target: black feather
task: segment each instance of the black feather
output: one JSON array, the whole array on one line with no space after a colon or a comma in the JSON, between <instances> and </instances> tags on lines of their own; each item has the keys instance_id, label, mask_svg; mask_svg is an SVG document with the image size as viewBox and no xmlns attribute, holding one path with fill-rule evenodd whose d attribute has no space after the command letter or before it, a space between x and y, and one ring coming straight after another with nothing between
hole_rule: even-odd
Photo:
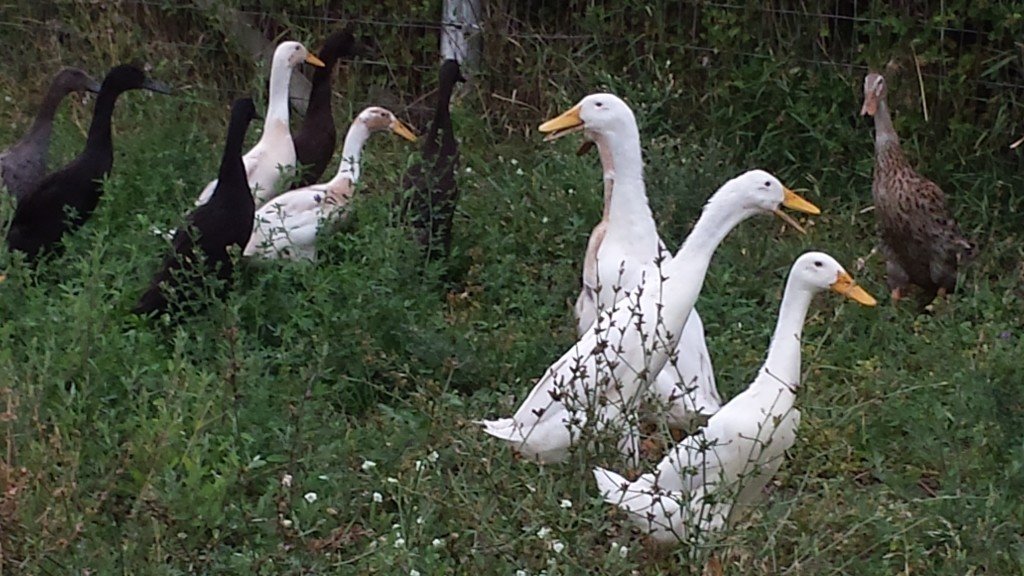
<instances>
[{"instance_id":1,"label":"black feather","mask_svg":"<svg viewBox=\"0 0 1024 576\"><path fill-rule=\"evenodd\" d=\"M300 166L301 176L295 187L300 188L319 182L333 155L336 147L337 137L331 105L332 72L339 59L352 57L356 49L356 42L352 34L347 28L330 35L317 55L326 65L315 69L306 115L300 129L293 136L297 162Z\"/></svg>"},{"instance_id":2,"label":"black feather","mask_svg":"<svg viewBox=\"0 0 1024 576\"><path fill-rule=\"evenodd\" d=\"M403 194L397 199L401 206L402 219L413 227L418 242L425 250L428 261L446 258L450 251L452 221L459 193L455 176L459 161L458 145L453 131L450 113L450 101L456 83L463 81L458 62L454 60L445 60L440 67L438 96L434 117L424 138L420 161L409 167L403 178Z\"/></svg>"},{"instance_id":3,"label":"black feather","mask_svg":"<svg viewBox=\"0 0 1024 576\"><path fill-rule=\"evenodd\" d=\"M213 275L226 287L232 279L232 263L227 250L231 244L243 249L252 232L255 208L242 159L242 148L246 131L251 120L257 117L252 99L244 98L234 102L216 188L208 202L194 209L186 218L186 225L179 228L173 239L173 251L165 259L153 278L148 289L141 297L132 312L141 315L167 310L172 299L181 308L196 304L196 295L200 293L205 279Z\"/></svg>"},{"instance_id":4,"label":"black feather","mask_svg":"<svg viewBox=\"0 0 1024 576\"><path fill-rule=\"evenodd\" d=\"M43 251L59 243L64 234L78 228L90 218L102 195L102 180L110 173L113 163L113 151L111 121L114 106L118 97L127 90L142 88L154 89L155 83L146 78L142 70L130 65L120 65L110 70L103 81L95 107L87 141L84 150L66 166L44 178L35 189L27 193L18 203L7 238L8 248L25 252L31 261Z\"/></svg>"}]
</instances>

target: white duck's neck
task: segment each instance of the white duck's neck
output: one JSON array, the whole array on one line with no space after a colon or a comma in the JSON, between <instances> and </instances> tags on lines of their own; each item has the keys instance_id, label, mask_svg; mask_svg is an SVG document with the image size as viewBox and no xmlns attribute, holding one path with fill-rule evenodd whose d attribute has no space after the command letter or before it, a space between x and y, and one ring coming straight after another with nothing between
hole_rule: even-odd
<instances>
[{"instance_id":1,"label":"white duck's neck","mask_svg":"<svg viewBox=\"0 0 1024 576\"><path fill-rule=\"evenodd\" d=\"M343 146L341 159L337 175L331 180L330 184L336 184L344 180L348 180L352 183L356 183L360 176L360 162L362 150L371 133L368 127L362 122L357 119L352 124L347 132Z\"/></svg>"},{"instance_id":2,"label":"white duck's neck","mask_svg":"<svg viewBox=\"0 0 1024 576\"><path fill-rule=\"evenodd\" d=\"M679 325L670 331L678 333L700 294L713 254L719 245L733 228L741 222L754 214L753 210L741 208L730 202L728 196L723 197L721 188L707 203L696 225L674 257L661 266L660 274L672 284L663 284L659 294L651 294L662 302L668 318Z\"/></svg>"},{"instance_id":3,"label":"white duck's neck","mask_svg":"<svg viewBox=\"0 0 1024 576\"><path fill-rule=\"evenodd\" d=\"M753 211L737 207L719 192L714 195L705 206L699 219L672 261L675 265L692 264L695 268L704 268L700 273L702 278L716 249L733 228L744 220L753 215Z\"/></svg>"},{"instance_id":4,"label":"white duck's neck","mask_svg":"<svg viewBox=\"0 0 1024 576\"><path fill-rule=\"evenodd\" d=\"M643 176L643 165L639 134L634 122L618 132L606 134L602 139L606 153L601 155L608 157L613 176L610 194L606 194L606 204L607 220L613 224L609 232L613 234L619 229L637 241L643 241L640 234L655 238L656 245L657 229L648 202ZM604 167L607 176L609 167Z\"/></svg>"},{"instance_id":5,"label":"white duck's neck","mask_svg":"<svg viewBox=\"0 0 1024 576\"><path fill-rule=\"evenodd\" d=\"M291 69L286 60L275 58L272 64L269 86L269 99L267 115L264 121L264 133L270 131L280 121L286 128L289 124L289 88Z\"/></svg>"},{"instance_id":6,"label":"white duck's neck","mask_svg":"<svg viewBox=\"0 0 1024 576\"><path fill-rule=\"evenodd\" d=\"M762 370L771 376L766 381L778 386L784 386L793 392L800 385L801 341L802 331L813 293L791 275L786 286L779 312L777 324L772 338L767 357Z\"/></svg>"},{"instance_id":7,"label":"white duck's neck","mask_svg":"<svg viewBox=\"0 0 1024 576\"><path fill-rule=\"evenodd\" d=\"M602 221L607 222L609 218L610 207L615 175L613 159L606 139L602 136L598 136L593 140L598 149L603 175L603 204Z\"/></svg>"}]
</instances>

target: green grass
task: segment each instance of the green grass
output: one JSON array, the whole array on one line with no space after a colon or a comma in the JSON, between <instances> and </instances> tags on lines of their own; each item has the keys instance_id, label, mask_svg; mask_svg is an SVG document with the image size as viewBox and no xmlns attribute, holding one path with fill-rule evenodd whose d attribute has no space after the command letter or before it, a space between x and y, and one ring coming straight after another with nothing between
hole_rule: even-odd
<instances>
[{"instance_id":1,"label":"green grass","mask_svg":"<svg viewBox=\"0 0 1024 576\"><path fill-rule=\"evenodd\" d=\"M542 467L513 459L506 447L480 433L470 420L509 414L544 369L576 339L567 299L575 298L586 235L601 214L597 157L576 158L573 143L549 144L491 133L468 99L456 105L455 121L463 146L462 194L451 266L462 275L457 285L445 285L439 269L420 269L412 244L392 222L388 202L412 149L399 139L377 136L367 146L366 174L352 221L323 239L320 264L245 263L229 299L181 326L137 321L126 314L162 256L166 243L148 233L149 225L174 225L216 170L227 114L226 104L128 93L115 112L116 161L101 207L88 225L68 240L65 254L31 269L0 255L8 279L0 288L0 438L0 539L3 568L12 573L49 574L412 574L661 574L699 574L702 566L685 549L658 552L645 548L622 518L598 499L589 471L601 458L577 453L567 464ZM724 537L716 551L731 574L1020 574L1024 569L1020 521L1024 514L1024 392L1021 387L1020 157L959 144L977 141L979 127L952 143L905 136L909 155L944 185L966 230L982 243L981 255L964 276L962 291L928 315L889 306L879 259L857 272L852 265L873 246L873 216L860 210L870 203L871 130L848 120L856 109L855 80L799 70L789 75L766 69L765 109L718 106L743 88L724 86L704 113L706 127L664 115L626 86L611 87L635 99L647 153L648 189L664 240L675 247L684 237L704 200L722 181L751 166L767 168L825 210L803 237L764 217L745 223L727 239L714 260L700 302L721 391L728 398L744 388L763 360L789 264L807 248L826 250L883 302L874 310L820 295L807 321L799 440L758 513ZM89 107L75 106L61 113L54 163L69 158L82 145ZM0 142L10 142L25 126L24 110L0 110Z\"/></svg>"}]
</instances>

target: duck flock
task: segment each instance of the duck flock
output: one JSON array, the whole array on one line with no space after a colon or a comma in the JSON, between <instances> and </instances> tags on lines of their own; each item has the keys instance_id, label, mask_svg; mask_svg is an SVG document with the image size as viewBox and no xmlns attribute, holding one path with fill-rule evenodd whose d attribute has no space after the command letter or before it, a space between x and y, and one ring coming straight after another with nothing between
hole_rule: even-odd
<instances>
[{"instance_id":1,"label":"duck flock","mask_svg":"<svg viewBox=\"0 0 1024 576\"><path fill-rule=\"evenodd\" d=\"M582 286L574 308L578 341L556 357L511 417L478 420L481 431L509 445L518 456L543 464L565 461L573 451L607 442L618 450L622 471L642 467L640 429L645 420L657 419L683 436L653 470L632 477L599 467L592 472L600 496L624 511L633 524L657 543L704 541L745 514L756 501L795 441L801 413L793 406L801 381L801 332L814 295L829 290L868 307L877 303L834 258L823 252L807 252L796 259L789 274L766 360L747 389L725 403L719 394L696 303L715 250L733 228L754 215L775 215L802 233L801 225L782 208L813 215L820 210L764 170L751 170L729 180L710 196L690 235L675 251L661 241L646 195L640 136L632 109L616 95L595 92L538 128L550 140L580 132L584 150L596 146L603 170L604 214L591 233L581 265ZM315 260L318 231L344 217L361 175L361 149L373 133L390 132L413 142L418 137L389 110L373 106L357 114L344 137L337 174L324 182L322 178L338 144L331 107L332 68L353 50L354 37L346 29L328 37L317 57L298 42L282 41L274 53L261 138L248 152L242 149L249 124L260 117L251 98L233 102L219 172L201 192L182 226L171 234L168 253L132 311L146 317L167 313L180 317L199 312L200 295L212 280L222 291L231 285L234 245L245 258ZM134 88L169 93L170 89L131 65L112 68L99 85L82 70L64 69L55 76L27 135L0 154L0 178L17 205L6 239L9 250L23 253L25 266L60 249L63 238L87 223L103 195L103 182L113 168L112 112L119 95ZM916 285L924 303L955 290L959 267L971 257L975 247L961 233L938 186L915 172L904 156L890 118L884 77L872 72L865 77L863 113L874 117L876 161L872 193L889 288L894 302ZM458 189L456 178L459 152L449 109L456 83L464 81L458 62L449 59L440 65L437 104L417 161L409 165L393 205L428 259L443 260L449 254ZM47 174L47 155L55 112L61 99L73 90L98 92L85 149L66 166ZM288 89L292 70L305 63L316 67L306 117L297 131L290 127Z\"/></svg>"}]
</instances>

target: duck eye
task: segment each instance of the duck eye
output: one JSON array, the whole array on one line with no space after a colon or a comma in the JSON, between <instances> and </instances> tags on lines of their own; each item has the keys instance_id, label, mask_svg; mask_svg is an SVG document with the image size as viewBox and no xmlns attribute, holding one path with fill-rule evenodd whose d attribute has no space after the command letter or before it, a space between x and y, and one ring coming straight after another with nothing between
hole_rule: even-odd
<instances>
[{"instance_id":1,"label":"duck eye","mask_svg":"<svg viewBox=\"0 0 1024 576\"><path fill-rule=\"evenodd\" d=\"M604 105L603 104L602 102L596 102L595 105L595 107L600 108Z\"/></svg>"},{"instance_id":2,"label":"duck eye","mask_svg":"<svg viewBox=\"0 0 1024 576\"><path fill-rule=\"evenodd\" d=\"M814 266L820 268L823 266L823 262L819 260L814 262Z\"/></svg>"},{"instance_id":3,"label":"duck eye","mask_svg":"<svg viewBox=\"0 0 1024 576\"><path fill-rule=\"evenodd\" d=\"M766 188L770 188L771 187L771 183L770 181L766 181L764 184L764 185Z\"/></svg>"}]
</instances>

